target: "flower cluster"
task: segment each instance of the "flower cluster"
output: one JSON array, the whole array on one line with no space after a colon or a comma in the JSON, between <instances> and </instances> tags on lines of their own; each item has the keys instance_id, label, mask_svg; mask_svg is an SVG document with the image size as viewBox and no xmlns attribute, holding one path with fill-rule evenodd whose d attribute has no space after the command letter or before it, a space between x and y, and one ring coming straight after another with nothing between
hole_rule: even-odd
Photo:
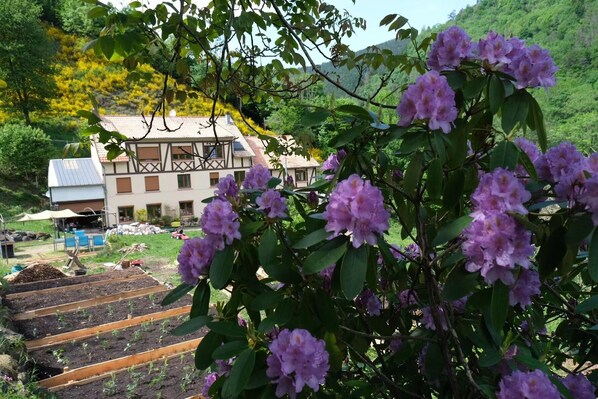
<instances>
[{"instance_id":1,"label":"flower cluster","mask_svg":"<svg viewBox=\"0 0 598 399\"><path fill-rule=\"evenodd\" d=\"M236 239L241 239L241 235L239 230L240 224L238 220L238 214L233 210L232 206L229 202L215 199L206 206L200 220L201 227L206 236L211 236L218 250L224 249L225 244L230 245Z\"/></svg>"},{"instance_id":2,"label":"flower cluster","mask_svg":"<svg viewBox=\"0 0 598 399\"><path fill-rule=\"evenodd\" d=\"M218 183L217 188L214 193L217 198L221 200L236 199L239 194L239 188L233 176L229 174L225 177L221 178Z\"/></svg>"},{"instance_id":3,"label":"flower cluster","mask_svg":"<svg viewBox=\"0 0 598 399\"><path fill-rule=\"evenodd\" d=\"M261 165L255 165L249 170L243 183L243 187L246 189L250 189L263 190L267 188L267 184L272 177L270 171L265 167Z\"/></svg>"},{"instance_id":4,"label":"flower cluster","mask_svg":"<svg viewBox=\"0 0 598 399\"><path fill-rule=\"evenodd\" d=\"M329 356L325 348L325 341L314 338L307 330L301 329L288 330L283 328L269 346L271 353L268 357L266 374L276 385L276 396L281 397L287 394L294 399L297 393L301 392L306 385L315 391L319 391L319 386L325 382L325 378L329 368Z\"/></svg>"},{"instance_id":5,"label":"flower cluster","mask_svg":"<svg viewBox=\"0 0 598 399\"><path fill-rule=\"evenodd\" d=\"M592 218L594 226L598 226L598 171L593 176L586 180L584 186L585 190L583 194L579 198L580 202L586 205L588 209L592 214Z\"/></svg>"},{"instance_id":6,"label":"flower cluster","mask_svg":"<svg viewBox=\"0 0 598 399\"><path fill-rule=\"evenodd\" d=\"M382 304L379 298L375 295L373 291L369 289L365 289L355 300L355 302L358 308L363 309L367 311L368 315L373 316L379 316L382 308Z\"/></svg>"},{"instance_id":7,"label":"flower cluster","mask_svg":"<svg viewBox=\"0 0 598 399\"><path fill-rule=\"evenodd\" d=\"M417 304L419 300L417 295L415 291L410 289L405 289L398 294L399 306L404 309L412 306Z\"/></svg>"},{"instance_id":8,"label":"flower cluster","mask_svg":"<svg viewBox=\"0 0 598 399\"><path fill-rule=\"evenodd\" d=\"M435 71L441 71L449 67L458 67L464 59L471 58L473 47L470 37L460 28L456 26L451 26L445 31L438 33L437 37L431 48L428 58L428 66Z\"/></svg>"},{"instance_id":9,"label":"flower cluster","mask_svg":"<svg viewBox=\"0 0 598 399\"><path fill-rule=\"evenodd\" d=\"M183 281L188 284L193 285L197 283L198 278L208 274L209 270L216 248L215 244L211 236L207 236L201 238L197 237L185 241L181 249L177 258L178 262L178 271Z\"/></svg>"},{"instance_id":10,"label":"flower cluster","mask_svg":"<svg viewBox=\"0 0 598 399\"><path fill-rule=\"evenodd\" d=\"M471 215L475 220L461 233L465 239L462 245L463 252L468 258L466 269L471 272L479 271L486 281L491 284L500 279L504 283L508 285L515 283L514 269L519 265L525 268L529 268L534 249L530 243L531 239L531 233L523 228L515 219L505 212L516 212L526 215L527 211L522 204L530 199L531 195L511 172L499 168L490 173L483 174L480 179L478 187L472 195L472 201L475 206Z\"/></svg>"},{"instance_id":11,"label":"flower cluster","mask_svg":"<svg viewBox=\"0 0 598 399\"><path fill-rule=\"evenodd\" d=\"M346 155L346 151L342 149L334 154L330 154L326 160L323 163L321 167L322 172L325 172L325 176L324 176L326 180L332 180L336 172L340 166L340 163Z\"/></svg>"},{"instance_id":12,"label":"flower cluster","mask_svg":"<svg viewBox=\"0 0 598 399\"><path fill-rule=\"evenodd\" d=\"M442 76L436 71L431 71L419 77L414 84L410 85L404 93L397 108L397 113L400 115L399 126L408 126L415 120L422 120L427 119L429 128L433 130L441 129L445 133L449 133L451 129L451 123L457 118L458 112L455 103L455 93L450 87L446 78Z\"/></svg>"},{"instance_id":13,"label":"flower cluster","mask_svg":"<svg viewBox=\"0 0 598 399\"><path fill-rule=\"evenodd\" d=\"M262 210L266 213L267 217L271 219L278 218L283 218L287 217L287 210L286 199L281 196L279 192L271 189L269 189L256 199L256 204L260 207L257 209Z\"/></svg>"},{"instance_id":14,"label":"flower cluster","mask_svg":"<svg viewBox=\"0 0 598 399\"><path fill-rule=\"evenodd\" d=\"M571 394L574 399L595 399L596 397L595 391L594 387L587 377L582 374L569 374L567 377L561 380L563 384L569 390Z\"/></svg>"},{"instance_id":15,"label":"flower cluster","mask_svg":"<svg viewBox=\"0 0 598 399\"><path fill-rule=\"evenodd\" d=\"M512 286L509 293L509 302L512 307L518 304L523 308L531 305L531 297L540 294L540 290L541 284L538 273L535 271L526 269L522 269L519 274L518 278Z\"/></svg>"},{"instance_id":16,"label":"flower cluster","mask_svg":"<svg viewBox=\"0 0 598 399\"><path fill-rule=\"evenodd\" d=\"M326 231L333 233L331 238L341 235L345 231L352 234L352 244L356 249L366 242L371 245L375 245L377 241L376 235L388 230L390 213L384 208L382 193L378 188L371 185L369 181L364 181L358 175L354 174L347 179L339 183L330 197L329 202L323 215L327 223L325 227Z\"/></svg>"},{"instance_id":17,"label":"flower cluster","mask_svg":"<svg viewBox=\"0 0 598 399\"><path fill-rule=\"evenodd\" d=\"M497 399L560 399L560 395L558 390L545 373L539 370L535 370L529 372L515 371L511 374L503 377L499 384L499 390L496 394Z\"/></svg>"},{"instance_id":18,"label":"flower cluster","mask_svg":"<svg viewBox=\"0 0 598 399\"><path fill-rule=\"evenodd\" d=\"M432 313L432 309L428 306L423 308L422 309L422 316L420 322L424 328L435 331L436 329L436 324ZM451 303L454 313L464 313L468 297L463 297ZM442 306L438 306L436 307L441 327L444 331L448 330L448 325L447 316L445 313L445 308Z\"/></svg>"},{"instance_id":19,"label":"flower cluster","mask_svg":"<svg viewBox=\"0 0 598 399\"><path fill-rule=\"evenodd\" d=\"M211 387L218 378L218 373L214 372L207 374L204 379L203 386L201 391L201 395L206 398L210 398L209 391Z\"/></svg>"}]
</instances>

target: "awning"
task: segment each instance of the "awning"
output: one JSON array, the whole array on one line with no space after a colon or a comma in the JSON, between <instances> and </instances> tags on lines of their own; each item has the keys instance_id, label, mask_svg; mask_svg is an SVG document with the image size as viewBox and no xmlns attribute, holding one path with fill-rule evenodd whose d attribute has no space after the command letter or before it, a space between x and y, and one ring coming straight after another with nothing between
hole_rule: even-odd
<instances>
[{"instance_id":1,"label":"awning","mask_svg":"<svg viewBox=\"0 0 598 399\"><path fill-rule=\"evenodd\" d=\"M19 219L17 221L21 222L37 220L58 219L64 218L79 217L85 216L86 215L81 215L74 212L69 209L64 209L66 210L54 211L46 210L38 213L32 214L28 214L26 213Z\"/></svg>"}]
</instances>

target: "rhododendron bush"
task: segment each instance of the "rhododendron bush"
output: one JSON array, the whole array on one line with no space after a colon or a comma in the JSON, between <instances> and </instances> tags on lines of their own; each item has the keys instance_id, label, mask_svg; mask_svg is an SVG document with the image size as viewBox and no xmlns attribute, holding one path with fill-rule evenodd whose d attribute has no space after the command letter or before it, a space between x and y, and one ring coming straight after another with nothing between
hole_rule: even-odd
<instances>
[{"instance_id":1,"label":"rhododendron bush","mask_svg":"<svg viewBox=\"0 0 598 399\"><path fill-rule=\"evenodd\" d=\"M343 117L350 127L330 143L339 150L325 161L320 180L305 188L287 186L256 165L239 188L232 177L222 178L200 221L206 236L186 241L178 258L183 283L164 301L169 302L195 289L191 318L174 331L183 335L206 326L209 331L196 350L196 366L209 371L203 395L214 397L256 397L497 398L594 398L598 376L591 368L598 360L598 154L584 154L567 142L548 150L541 111L531 93L534 88L554 86L556 69L547 51L516 38L506 38L494 32L475 43L460 28L450 27L431 44L426 71L404 90L398 109L398 124L387 124L374 113L353 105L327 111ZM227 302L209 312L210 291L225 289L231 294ZM391 222L399 224L403 245L389 242L387 234ZM404 170L393 170L389 157L403 160ZM388 153L388 143L398 143L399 151ZM529 138L515 138L515 132L525 132Z\"/></svg>"}]
</instances>

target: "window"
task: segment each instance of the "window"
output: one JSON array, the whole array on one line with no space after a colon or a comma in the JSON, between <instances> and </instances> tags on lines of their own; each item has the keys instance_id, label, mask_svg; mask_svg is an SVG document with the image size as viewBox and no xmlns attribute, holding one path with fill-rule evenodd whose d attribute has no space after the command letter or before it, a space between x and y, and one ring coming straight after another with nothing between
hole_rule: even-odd
<instances>
[{"instance_id":1,"label":"window","mask_svg":"<svg viewBox=\"0 0 598 399\"><path fill-rule=\"evenodd\" d=\"M177 176L178 183L178 187L179 189L184 188L191 188L191 181L190 174L181 174Z\"/></svg>"},{"instance_id":2,"label":"window","mask_svg":"<svg viewBox=\"0 0 598 399\"><path fill-rule=\"evenodd\" d=\"M295 178L296 182L303 182L307 181L307 174L306 169L297 169L295 172Z\"/></svg>"},{"instance_id":3,"label":"window","mask_svg":"<svg viewBox=\"0 0 598 399\"><path fill-rule=\"evenodd\" d=\"M159 191L159 176L146 176L145 179L145 191Z\"/></svg>"},{"instance_id":4,"label":"window","mask_svg":"<svg viewBox=\"0 0 598 399\"><path fill-rule=\"evenodd\" d=\"M139 161L145 162L156 161L160 161L160 146L153 146L149 147L137 147L137 157Z\"/></svg>"},{"instance_id":5,"label":"window","mask_svg":"<svg viewBox=\"0 0 598 399\"><path fill-rule=\"evenodd\" d=\"M235 171L234 174L234 178L237 183L237 184L241 185L242 183L245 179L245 171Z\"/></svg>"},{"instance_id":6,"label":"window","mask_svg":"<svg viewBox=\"0 0 598 399\"><path fill-rule=\"evenodd\" d=\"M219 179L219 173L217 172L210 172L210 177L209 175L210 182L210 186L213 187L218 185Z\"/></svg>"},{"instance_id":7,"label":"window","mask_svg":"<svg viewBox=\"0 0 598 399\"><path fill-rule=\"evenodd\" d=\"M131 180L130 176L125 178L118 178L116 179L117 193L131 193L132 191Z\"/></svg>"},{"instance_id":8,"label":"window","mask_svg":"<svg viewBox=\"0 0 598 399\"><path fill-rule=\"evenodd\" d=\"M220 145L204 145L203 150L204 148L204 157L207 158L222 158L222 146Z\"/></svg>"},{"instance_id":9,"label":"window","mask_svg":"<svg viewBox=\"0 0 598 399\"><path fill-rule=\"evenodd\" d=\"M184 202L179 202L179 207L180 215L181 217L186 216L192 216L193 214L193 201L182 201Z\"/></svg>"},{"instance_id":10,"label":"window","mask_svg":"<svg viewBox=\"0 0 598 399\"><path fill-rule=\"evenodd\" d=\"M174 145L173 144L172 151L172 159L175 160L189 160L193 159L193 151L192 146L180 145L182 146Z\"/></svg>"},{"instance_id":11,"label":"window","mask_svg":"<svg viewBox=\"0 0 598 399\"><path fill-rule=\"evenodd\" d=\"M148 220L152 221L161 218L161 204L147 204L146 207Z\"/></svg>"},{"instance_id":12,"label":"window","mask_svg":"<svg viewBox=\"0 0 598 399\"><path fill-rule=\"evenodd\" d=\"M234 142L233 140L233 150L236 152L245 151L245 149L243 145L240 141L235 140Z\"/></svg>"},{"instance_id":13,"label":"window","mask_svg":"<svg viewBox=\"0 0 598 399\"><path fill-rule=\"evenodd\" d=\"M119 222L129 222L134 220L134 207L132 206L128 206L126 207L118 207Z\"/></svg>"}]
</instances>

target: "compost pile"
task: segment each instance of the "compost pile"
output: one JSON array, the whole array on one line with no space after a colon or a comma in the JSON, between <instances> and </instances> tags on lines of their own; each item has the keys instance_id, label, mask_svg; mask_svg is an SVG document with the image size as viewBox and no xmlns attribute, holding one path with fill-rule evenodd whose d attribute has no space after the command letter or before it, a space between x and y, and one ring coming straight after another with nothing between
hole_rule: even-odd
<instances>
[{"instance_id":1,"label":"compost pile","mask_svg":"<svg viewBox=\"0 0 598 399\"><path fill-rule=\"evenodd\" d=\"M30 265L26 268L17 274L11 281L12 284L17 284L61 278L67 277L64 273L48 264L42 263L35 263Z\"/></svg>"}]
</instances>

